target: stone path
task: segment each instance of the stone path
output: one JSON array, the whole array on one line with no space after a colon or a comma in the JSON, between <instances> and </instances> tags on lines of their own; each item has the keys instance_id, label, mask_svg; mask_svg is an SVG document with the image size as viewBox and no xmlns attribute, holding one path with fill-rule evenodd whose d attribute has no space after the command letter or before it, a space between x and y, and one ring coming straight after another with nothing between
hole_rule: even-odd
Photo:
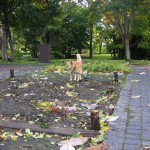
<instances>
[{"instance_id":1,"label":"stone path","mask_svg":"<svg viewBox=\"0 0 150 150\"><path fill-rule=\"evenodd\" d=\"M1 79L5 78L10 77L10 69L14 69L15 75L21 75L25 73L34 71L40 69L44 68L43 67L37 66L30 66L16 65L0 65L0 79Z\"/></svg>"},{"instance_id":2,"label":"stone path","mask_svg":"<svg viewBox=\"0 0 150 150\"><path fill-rule=\"evenodd\" d=\"M117 103L114 114L118 116L119 116L118 120L114 122L110 122L110 130L107 132L106 139L104 142L110 145L110 149L108 150L143 150L141 149L148 150L150 150L150 66L148 67L139 67L133 68L133 72L127 76L127 79L124 87L121 93L120 92L120 97ZM147 149L143 149L145 148L143 147L147 147Z\"/></svg>"}]
</instances>

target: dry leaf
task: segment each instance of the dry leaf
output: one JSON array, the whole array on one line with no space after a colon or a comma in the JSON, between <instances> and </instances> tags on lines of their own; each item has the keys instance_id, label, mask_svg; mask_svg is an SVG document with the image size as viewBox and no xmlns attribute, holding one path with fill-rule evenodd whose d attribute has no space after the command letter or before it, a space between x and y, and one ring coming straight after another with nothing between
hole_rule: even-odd
<instances>
[{"instance_id":1,"label":"dry leaf","mask_svg":"<svg viewBox=\"0 0 150 150\"><path fill-rule=\"evenodd\" d=\"M140 72L142 73L138 73L141 75L146 74L145 72Z\"/></svg>"},{"instance_id":2,"label":"dry leaf","mask_svg":"<svg viewBox=\"0 0 150 150\"><path fill-rule=\"evenodd\" d=\"M70 91L66 92L66 95L70 97L74 97L78 96L78 93L72 92L68 92Z\"/></svg>"},{"instance_id":3,"label":"dry leaf","mask_svg":"<svg viewBox=\"0 0 150 150\"><path fill-rule=\"evenodd\" d=\"M138 95L137 96L133 96L130 98L134 99L137 99L141 97L142 96Z\"/></svg>"},{"instance_id":4,"label":"dry leaf","mask_svg":"<svg viewBox=\"0 0 150 150\"><path fill-rule=\"evenodd\" d=\"M106 144L103 143L96 146L92 146L84 149L82 150L108 150L109 146L110 145Z\"/></svg>"},{"instance_id":5,"label":"dry leaf","mask_svg":"<svg viewBox=\"0 0 150 150\"><path fill-rule=\"evenodd\" d=\"M114 109L115 108L113 104L110 104L109 107L109 109Z\"/></svg>"},{"instance_id":6,"label":"dry leaf","mask_svg":"<svg viewBox=\"0 0 150 150\"><path fill-rule=\"evenodd\" d=\"M11 93L7 93L8 94L4 95L8 97L12 95Z\"/></svg>"},{"instance_id":7,"label":"dry leaf","mask_svg":"<svg viewBox=\"0 0 150 150\"><path fill-rule=\"evenodd\" d=\"M17 136L23 136L22 132L20 131L22 130L16 130L15 133Z\"/></svg>"},{"instance_id":8,"label":"dry leaf","mask_svg":"<svg viewBox=\"0 0 150 150\"><path fill-rule=\"evenodd\" d=\"M60 147L60 150L75 150L75 148L71 145L69 141L67 141L67 143Z\"/></svg>"},{"instance_id":9,"label":"dry leaf","mask_svg":"<svg viewBox=\"0 0 150 150\"><path fill-rule=\"evenodd\" d=\"M95 104L81 104L82 106L87 108L88 109L94 109L99 105Z\"/></svg>"},{"instance_id":10,"label":"dry leaf","mask_svg":"<svg viewBox=\"0 0 150 150\"><path fill-rule=\"evenodd\" d=\"M88 142L86 141L90 138L86 137L81 137L77 138L71 138L71 139L59 142L58 145L61 146L65 145L69 142L72 146L77 146L82 145L86 142Z\"/></svg>"},{"instance_id":11,"label":"dry leaf","mask_svg":"<svg viewBox=\"0 0 150 150\"><path fill-rule=\"evenodd\" d=\"M112 122L110 121L115 121L120 117L118 116L109 116L107 120L107 121Z\"/></svg>"},{"instance_id":12,"label":"dry leaf","mask_svg":"<svg viewBox=\"0 0 150 150\"><path fill-rule=\"evenodd\" d=\"M134 83L139 82L142 80L131 80L131 82L136 82Z\"/></svg>"}]
</instances>

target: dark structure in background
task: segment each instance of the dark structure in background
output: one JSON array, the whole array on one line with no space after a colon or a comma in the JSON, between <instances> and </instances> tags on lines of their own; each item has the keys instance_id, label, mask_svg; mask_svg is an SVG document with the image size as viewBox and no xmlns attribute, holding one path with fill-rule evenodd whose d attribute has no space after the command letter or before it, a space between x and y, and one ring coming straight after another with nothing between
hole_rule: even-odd
<instances>
[{"instance_id":1,"label":"dark structure in background","mask_svg":"<svg viewBox=\"0 0 150 150\"><path fill-rule=\"evenodd\" d=\"M48 44L44 44L46 45L39 45L38 48L38 61L42 63L50 63L50 45Z\"/></svg>"}]
</instances>

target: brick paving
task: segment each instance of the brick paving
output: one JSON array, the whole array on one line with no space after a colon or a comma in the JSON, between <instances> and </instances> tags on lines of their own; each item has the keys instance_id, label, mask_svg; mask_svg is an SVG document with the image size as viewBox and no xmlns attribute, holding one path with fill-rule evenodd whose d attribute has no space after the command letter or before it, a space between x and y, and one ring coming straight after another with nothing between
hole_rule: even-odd
<instances>
[{"instance_id":1,"label":"brick paving","mask_svg":"<svg viewBox=\"0 0 150 150\"><path fill-rule=\"evenodd\" d=\"M133 68L133 72L127 76L126 82L125 85L120 94L120 97L117 103L114 113L116 115L120 117L114 122L110 122L110 130L107 132L105 141L103 142L109 144L110 146L109 150L139 150L145 147L149 147L150 149L150 66L148 67L137 67Z\"/></svg>"}]
</instances>

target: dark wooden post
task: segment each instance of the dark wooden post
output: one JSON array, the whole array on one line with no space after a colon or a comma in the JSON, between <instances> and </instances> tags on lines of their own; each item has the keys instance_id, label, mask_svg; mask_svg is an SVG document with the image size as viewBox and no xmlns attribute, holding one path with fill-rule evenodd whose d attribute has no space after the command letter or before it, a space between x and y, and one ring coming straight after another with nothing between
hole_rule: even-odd
<instances>
[{"instance_id":1,"label":"dark wooden post","mask_svg":"<svg viewBox=\"0 0 150 150\"><path fill-rule=\"evenodd\" d=\"M10 78L14 78L14 69L10 69Z\"/></svg>"},{"instance_id":2,"label":"dark wooden post","mask_svg":"<svg viewBox=\"0 0 150 150\"><path fill-rule=\"evenodd\" d=\"M100 124L99 111L100 110L91 110L91 129L94 130L99 131L101 129Z\"/></svg>"},{"instance_id":3,"label":"dark wooden post","mask_svg":"<svg viewBox=\"0 0 150 150\"><path fill-rule=\"evenodd\" d=\"M114 72L114 81L117 82L118 82L118 72Z\"/></svg>"}]
</instances>

